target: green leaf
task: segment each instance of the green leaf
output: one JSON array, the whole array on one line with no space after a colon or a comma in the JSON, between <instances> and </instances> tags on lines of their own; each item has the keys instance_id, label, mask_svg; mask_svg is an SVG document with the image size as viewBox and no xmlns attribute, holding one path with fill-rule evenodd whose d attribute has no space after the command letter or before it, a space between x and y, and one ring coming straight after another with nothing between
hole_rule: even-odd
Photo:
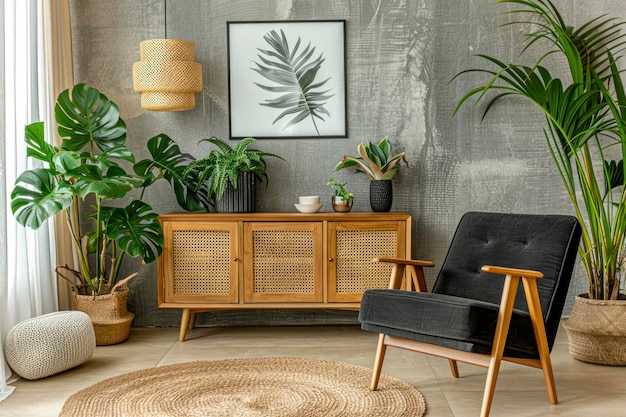
<instances>
[{"instance_id":1,"label":"green leaf","mask_svg":"<svg viewBox=\"0 0 626 417\"><path fill-rule=\"evenodd\" d=\"M104 200L111 199L115 199L123 197L131 190L142 185L143 180L126 174L120 167L111 167L105 173L95 165L84 165L77 169L67 174L80 174L76 176L77 180L75 187L77 194L83 199L92 193Z\"/></svg>"},{"instance_id":2,"label":"green leaf","mask_svg":"<svg viewBox=\"0 0 626 417\"><path fill-rule=\"evenodd\" d=\"M53 158L57 151L56 149L45 141L44 126L44 122L35 122L25 127L25 140L27 144L27 156L46 162L51 166L53 165Z\"/></svg>"},{"instance_id":3,"label":"green leaf","mask_svg":"<svg viewBox=\"0 0 626 417\"><path fill-rule=\"evenodd\" d=\"M618 161L613 160L611 161L603 161L604 163L605 190L605 195L609 193L613 189L624 186L624 165L623 160Z\"/></svg>"},{"instance_id":4,"label":"green leaf","mask_svg":"<svg viewBox=\"0 0 626 417\"><path fill-rule=\"evenodd\" d=\"M153 183L160 178L167 180L173 188L179 206L188 211L195 211L208 210L213 203L204 188L198 186L198 179L191 174L186 176L184 172L189 162L194 160L192 156L181 152L179 147L168 135L161 134L149 139L147 146L152 159L145 159L136 163L134 167L135 173L144 179L143 187L145 187Z\"/></svg>"},{"instance_id":5,"label":"green leaf","mask_svg":"<svg viewBox=\"0 0 626 417\"><path fill-rule=\"evenodd\" d=\"M73 88L71 98L68 89L59 95L55 109L55 114L59 133L63 139L62 149L75 151L79 151L86 146L96 146L102 151L123 146L126 139L126 125L119 116L119 110L116 104L111 101L97 90L84 84L78 84Z\"/></svg>"},{"instance_id":6,"label":"green leaf","mask_svg":"<svg viewBox=\"0 0 626 417\"><path fill-rule=\"evenodd\" d=\"M57 213L67 208L72 204L73 198L73 192L71 186L65 182L57 183L55 176L51 174L49 170L40 168L28 171L26 171L19 176L16 181L16 185L11 194L11 209L17 221L22 225L35 229L39 228L43 222Z\"/></svg>"},{"instance_id":7,"label":"green leaf","mask_svg":"<svg viewBox=\"0 0 626 417\"><path fill-rule=\"evenodd\" d=\"M153 211L151 206L139 200L135 200L126 207L113 209L106 227L106 231L108 238L115 241L121 250L133 257L140 257L146 264L155 261L160 254L163 243L163 236L161 227L158 219L158 215Z\"/></svg>"},{"instance_id":8,"label":"green leaf","mask_svg":"<svg viewBox=\"0 0 626 417\"><path fill-rule=\"evenodd\" d=\"M62 151L53 156L52 165L55 171L61 174L65 174L73 170L75 170L81 166L81 159L79 154L75 152L67 151Z\"/></svg>"}]
</instances>

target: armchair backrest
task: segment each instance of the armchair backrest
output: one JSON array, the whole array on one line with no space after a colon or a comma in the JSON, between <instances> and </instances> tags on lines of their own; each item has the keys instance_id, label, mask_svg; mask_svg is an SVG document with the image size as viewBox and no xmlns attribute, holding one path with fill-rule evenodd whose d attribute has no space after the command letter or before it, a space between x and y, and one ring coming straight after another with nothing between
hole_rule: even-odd
<instances>
[{"instance_id":1,"label":"armchair backrest","mask_svg":"<svg viewBox=\"0 0 626 417\"><path fill-rule=\"evenodd\" d=\"M455 233L447 255L431 292L445 294L499 304L503 287L503 279L481 271L482 265L489 265L536 270L544 274L544 278L537 280L539 295L549 344L552 348L561 316L576 259L581 233L580 225L574 216L562 215L540 215L469 212L462 217ZM515 303L515 309L528 311L521 284Z\"/></svg>"}]
</instances>

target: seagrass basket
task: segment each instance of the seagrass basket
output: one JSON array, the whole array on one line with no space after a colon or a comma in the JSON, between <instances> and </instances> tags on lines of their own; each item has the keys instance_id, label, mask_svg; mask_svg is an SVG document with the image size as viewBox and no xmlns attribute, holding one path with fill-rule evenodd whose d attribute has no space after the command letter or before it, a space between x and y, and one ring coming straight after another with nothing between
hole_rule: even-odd
<instances>
[{"instance_id":1,"label":"seagrass basket","mask_svg":"<svg viewBox=\"0 0 626 417\"><path fill-rule=\"evenodd\" d=\"M586 362L604 365L626 365L626 300L596 300L581 296L577 296L569 319L563 323L568 334L569 352L574 358Z\"/></svg>"},{"instance_id":2,"label":"seagrass basket","mask_svg":"<svg viewBox=\"0 0 626 417\"><path fill-rule=\"evenodd\" d=\"M89 315L92 321L96 338L96 345L100 346L120 343L128 339L130 332L131 323L135 315L127 310L127 303L129 292L128 281L137 274L134 274L129 277L119 282L114 286L109 294L95 296L89 295L81 295L75 290L73 291L74 305L74 309L85 313Z\"/></svg>"}]
</instances>

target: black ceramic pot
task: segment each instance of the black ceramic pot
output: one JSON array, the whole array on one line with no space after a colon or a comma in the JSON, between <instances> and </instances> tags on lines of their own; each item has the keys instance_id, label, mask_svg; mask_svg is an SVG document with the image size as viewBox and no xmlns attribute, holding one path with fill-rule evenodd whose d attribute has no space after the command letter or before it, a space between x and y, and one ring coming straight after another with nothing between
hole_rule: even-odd
<instances>
[{"instance_id":1,"label":"black ceramic pot","mask_svg":"<svg viewBox=\"0 0 626 417\"><path fill-rule=\"evenodd\" d=\"M237 187L235 190L229 181L224 194L224 195L217 203L217 211L225 213L250 213L255 212L256 188L256 179L254 174L250 172L241 172L237 180Z\"/></svg>"},{"instance_id":2,"label":"black ceramic pot","mask_svg":"<svg viewBox=\"0 0 626 417\"><path fill-rule=\"evenodd\" d=\"M370 205L373 212L390 212L393 200L393 195L392 180L372 180L370 183Z\"/></svg>"}]
</instances>

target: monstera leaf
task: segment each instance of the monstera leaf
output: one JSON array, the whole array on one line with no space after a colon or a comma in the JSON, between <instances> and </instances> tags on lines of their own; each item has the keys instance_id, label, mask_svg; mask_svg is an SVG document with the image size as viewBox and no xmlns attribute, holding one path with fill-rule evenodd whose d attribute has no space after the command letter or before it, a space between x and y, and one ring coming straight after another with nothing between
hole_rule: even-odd
<instances>
[{"instance_id":1,"label":"monstera leaf","mask_svg":"<svg viewBox=\"0 0 626 417\"><path fill-rule=\"evenodd\" d=\"M334 94L328 94L330 90L320 90L330 78L318 82L317 75L325 59L321 53L317 58L313 58L315 51L315 47L311 47L310 43L300 52L301 40L299 36L295 45L291 50L284 31L280 29L280 35L277 31L272 30L264 36L265 41L271 46L271 50L258 49L260 63L255 61L256 67L252 69L273 83L272 85L254 84L268 92L280 94L276 99L268 99L260 105L283 110L272 123L274 124L284 118L292 118L283 126L284 130L310 117L318 135L320 135L316 120L326 121L323 116L331 116L324 106Z\"/></svg>"},{"instance_id":2,"label":"monstera leaf","mask_svg":"<svg viewBox=\"0 0 626 417\"><path fill-rule=\"evenodd\" d=\"M26 126L25 131L25 141L27 145L27 156L46 162L50 165L53 165L53 159L57 150L45 141L44 126L44 122L36 122Z\"/></svg>"},{"instance_id":3,"label":"monstera leaf","mask_svg":"<svg viewBox=\"0 0 626 417\"><path fill-rule=\"evenodd\" d=\"M68 150L79 151L88 145L95 145L102 151L112 148L123 146L126 139L126 127L124 121L120 118L118 106L97 90L84 84L77 84L72 90L71 98L68 90L63 91L58 97L55 109L55 115L59 133L63 139L62 148Z\"/></svg>"},{"instance_id":4,"label":"monstera leaf","mask_svg":"<svg viewBox=\"0 0 626 417\"><path fill-rule=\"evenodd\" d=\"M179 146L164 133L149 139L147 146L152 158L137 162L134 166L134 172L144 178L144 187L153 184L159 177L167 180L173 188L178 204L187 211L208 211L212 203L208 195L203 188L198 186L198 179L184 173L188 163L193 160L193 156L181 152Z\"/></svg>"},{"instance_id":5,"label":"monstera leaf","mask_svg":"<svg viewBox=\"0 0 626 417\"><path fill-rule=\"evenodd\" d=\"M158 215L153 211L151 206L139 200L135 200L126 207L113 209L109 216L106 228L106 232L109 239L114 240L122 251L133 257L141 257L145 263L154 262L161 252L163 244L163 239L162 230L158 219Z\"/></svg>"},{"instance_id":6,"label":"monstera leaf","mask_svg":"<svg viewBox=\"0 0 626 417\"><path fill-rule=\"evenodd\" d=\"M73 191L69 183L65 182L58 183L55 177L46 169L41 168L23 172L16 180L16 185L11 194L11 208L16 219L20 224L35 229L39 228L43 222L60 211L65 209L71 205L73 200Z\"/></svg>"}]
</instances>

